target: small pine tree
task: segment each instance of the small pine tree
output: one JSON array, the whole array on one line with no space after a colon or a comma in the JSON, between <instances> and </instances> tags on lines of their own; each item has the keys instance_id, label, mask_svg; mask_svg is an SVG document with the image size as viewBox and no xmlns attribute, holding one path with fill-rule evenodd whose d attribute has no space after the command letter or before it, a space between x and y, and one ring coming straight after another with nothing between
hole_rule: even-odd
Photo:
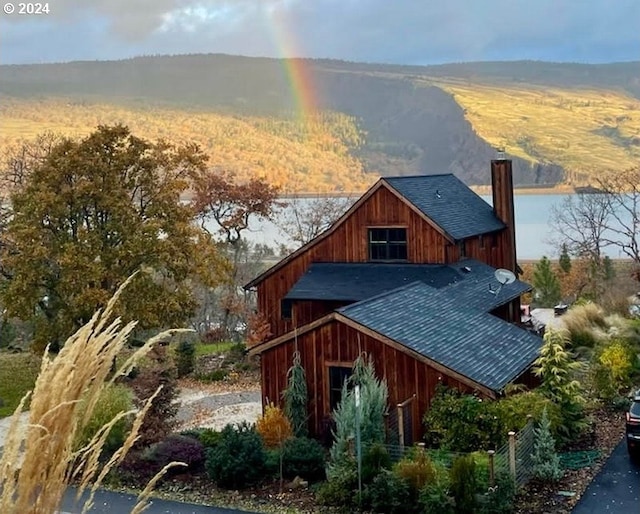
<instances>
[{"instance_id":1,"label":"small pine tree","mask_svg":"<svg viewBox=\"0 0 640 514\"><path fill-rule=\"evenodd\" d=\"M583 365L579 362L575 361L571 353L566 347L568 342L565 333L548 328L544 337L544 342L538 358L534 364L534 373L541 378L540 392L560 407L562 415L562 421L557 431L563 438L570 439L578 435L585 425L583 406L585 401L581 384L574 377L574 373Z\"/></svg>"},{"instance_id":2,"label":"small pine tree","mask_svg":"<svg viewBox=\"0 0 640 514\"><path fill-rule=\"evenodd\" d=\"M464 455L456 458L453 462L450 472L451 491L455 501L455 510L456 514L472 514L476 512L476 500L477 486L475 461L471 455Z\"/></svg>"},{"instance_id":3,"label":"small pine tree","mask_svg":"<svg viewBox=\"0 0 640 514\"><path fill-rule=\"evenodd\" d=\"M180 341L180 342L175 350L175 365L178 378L182 378L190 373L194 370L196 357L196 350L193 341Z\"/></svg>"},{"instance_id":4,"label":"small pine tree","mask_svg":"<svg viewBox=\"0 0 640 514\"><path fill-rule=\"evenodd\" d=\"M336 427L334 433L334 443L330 451L331 460L328 470L329 479L340 475L345 465L351 459L348 455L349 442L355 437L356 425L356 411L354 385L360 385L360 423L361 445L365 447L384 442L385 434L384 416L387 412L388 392L386 381L377 379L371 358L367 361L363 356L359 356L356 360L353 367L353 373L343 386L342 399L333 414Z\"/></svg>"},{"instance_id":5,"label":"small pine tree","mask_svg":"<svg viewBox=\"0 0 640 514\"><path fill-rule=\"evenodd\" d=\"M566 274L570 273L572 265L571 258L569 254L567 244L563 243L561 248L561 252L559 258L559 267L562 272Z\"/></svg>"},{"instance_id":6,"label":"small pine tree","mask_svg":"<svg viewBox=\"0 0 640 514\"><path fill-rule=\"evenodd\" d=\"M551 433L549 416L545 407L538 427L534 429L534 452L532 455L533 473L534 477L542 481L549 482L556 482L563 476L563 472L560 466L560 460L555 448L555 441Z\"/></svg>"},{"instance_id":7,"label":"small pine tree","mask_svg":"<svg viewBox=\"0 0 640 514\"><path fill-rule=\"evenodd\" d=\"M293 357L293 364L289 369L287 375L288 384L283 393L284 405L284 411L286 415L291 423L295 437L306 437L308 434L308 420L307 407L308 395L305 371L301 364L300 352L296 351Z\"/></svg>"},{"instance_id":8,"label":"small pine tree","mask_svg":"<svg viewBox=\"0 0 640 514\"><path fill-rule=\"evenodd\" d=\"M552 307L561 301L561 289L559 281L551 266L549 259L544 255L542 258L535 266L533 274L533 285L535 290L534 297L538 305L542 307Z\"/></svg>"},{"instance_id":9,"label":"small pine tree","mask_svg":"<svg viewBox=\"0 0 640 514\"><path fill-rule=\"evenodd\" d=\"M605 281L609 281L615 278L615 270L612 259L608 256L604 256L602 263L602 273Z\"/></svg>"}]
</instances>

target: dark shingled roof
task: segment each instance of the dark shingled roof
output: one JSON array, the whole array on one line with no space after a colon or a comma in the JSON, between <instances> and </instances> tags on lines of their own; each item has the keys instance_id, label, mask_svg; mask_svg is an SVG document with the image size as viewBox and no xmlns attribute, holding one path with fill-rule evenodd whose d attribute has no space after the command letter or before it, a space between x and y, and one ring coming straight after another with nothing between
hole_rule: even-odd
<instances>
[{"instance_id":1,"label":"dark shingled roof","mask_svg":"<svg viewBox=\"0 0 640 514\"><path fill-rule=\"evenodd\" d=\"M394 264L372 263L313 263L288 293L285 298L292 300L323 300L346 301L360 301L416 281L420 281L437 288L445 286L457 280L459 273L445 265L437 264Z\"/></svg>"},{"instance_id":2,"label":"dark shingled roof","mask_svg":"<svg viewBox=\"0 0 640 514\"><path fill-rule=\"evenodd\" d=\"M492 207L452 174L415 176L407 177L385 177L383 180L434 222L455 240L460 240L473 236L500 230L506 228L504 224L495 214Z\"/></svg>"},{"instance_id":3,"label":"dark shingled roof","mask_svg":"<svg viewBox=\"0 0 640 514\"><path fill-rule=\"evenodd\" d=\"M415 351L420 354L449 368L494 391L499 391L529 368L538 355L542 342L541 338L476 308L468 308L460 304L455 295L449 294L456 286L442 290L437 290L421 282L417 282L337 310L344 316Z\"/></svg>"},{"instance_id":4,"label":"dark shingled roof","mask_svg":"<svg viewBox=\"0 0 640 514\"><path fill-rule=\"evenodd\" d=\"M531 288L520 280L501 288L494 276L495 269L479 261L468 259L452 265L430 264L339 263L313 263L288 293L284 299L294 300L360 301L414 282L418 281L438 289L445 288L461 306L478 308L485 311L489 311L512 300Z\"/></svg>"}]
</instances>

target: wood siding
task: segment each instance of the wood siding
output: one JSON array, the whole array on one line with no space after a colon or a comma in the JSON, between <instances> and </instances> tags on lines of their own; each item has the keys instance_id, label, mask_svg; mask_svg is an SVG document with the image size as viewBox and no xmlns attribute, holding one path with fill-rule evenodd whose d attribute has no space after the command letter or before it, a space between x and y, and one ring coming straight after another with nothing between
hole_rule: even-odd
<instances>
[{"instance_id":1,"label":"wood siding","mask_svg":"<svg viewBox=\"0 0 640 514\"><path fill-rule=\"evenodd\" d=\"M372 357L377 375L388 382L390 408L416 395L412 405L412 431L417 438L423 434L421 420L429 406L437 384L441 383L468 393L473 391L469 386L396 349L336 320L333 320L297 338L297 347L301 355L302 364L306 372L309 402L308 406L310 418L309 425L312 435L321 439L325 437L331 414L329 406L329 365L351 365L362 351ZM296 342L292 340L262 352L261 357L263 403L281 403L282 392L286 387L286 373L292 362Z\"/></svg>"},{"instance_id":2,"label":"wood siding","mask_svg":"<svg viewBox=\"0 0 640 514\"><path fill-rule=\"evenodd\" d=\"M404 202L385 187L380 187L331 234L288 262L285 266L268 276L257 286L258 310L270 324L271 337L275 337L286 333L301 325L300 320L281 320L280 301L309 267L312 262L368 262L368 228L390 226L407 227L408 263L448 263L457 261L449 259L445 252L450 243L442 234ZM307 323L306 316L299 317Z\"/></svg>"},{"instance_id":3,"label":"wood siding","mask_svg":"<svg viewBox=\"0 0 640 514\"><path fill-rule=\"evenodd\" d=\"M293 301L293 307L292 324L296 327L301 327L330 313L341 307L345 306L352 302L324 301Z\"/></svg>"}]
</instances>

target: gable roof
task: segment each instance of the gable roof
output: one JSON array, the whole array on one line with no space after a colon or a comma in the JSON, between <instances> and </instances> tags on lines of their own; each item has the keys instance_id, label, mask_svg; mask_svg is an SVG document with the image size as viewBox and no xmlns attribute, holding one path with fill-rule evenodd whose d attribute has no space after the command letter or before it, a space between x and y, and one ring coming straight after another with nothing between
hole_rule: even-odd
<instances>
[{"instance_id":1,"label":"gable roof","mask_svg":"<svg viewBox=\"0 0 640 514\"><path fill-rule=\"evenodd\" d=\"M447 290L439 291L420 282L416 282L370 299L339 309L338 313L458 373L467 377L474 382L495 391L499 391L529 368L539 354L543 339L478 309L461 306Z\"/></svg>"},{"instance_id":2,"label":"gable roof","mask_svg":"<svg viewBox=\"0 0 640 514\"><path fill-rule=\"evenodd\" d=\"M366 192L337 220L326 230L262 273L243 287L247 289L254 287L298 256L329 236L381 187L385 187L400 199L408 204L410 208L438 230L452 242L469 237L504 229L504 223L497 218L491 206L452 174L444 175L428 175L408 177L386 177L379 180ZM439 201L433 203L434 198Z\"/></svg>"},{"instance_id":3,"label":"gable roof","mask_svg":"<svg viewBox=\"0 0 640 514\"><path fill-rule=\"evenodd\" d=\"M501 288L494 276L495 268L473 259L467 259L451 265L431 264L342 263L313 263L284 298L290 300L361 301L417 281L438 289L445 289L460 305L476 308L487 312L514 299L530 289L529 285L518 280Z\"/></svg>"},{"instance_id":4,"label":"gable roof","mask_svg":"<svg viewBox=\"0 0 640 514\"><path fill-rule=\"evenodd\" d=\"M401 177L386 177L382 179L441 228L455 240L460 240L473 236L497 231L505 228L505 224L498 218L489 204L456 177L452 174Z\"/></svg>"}]
</instances>

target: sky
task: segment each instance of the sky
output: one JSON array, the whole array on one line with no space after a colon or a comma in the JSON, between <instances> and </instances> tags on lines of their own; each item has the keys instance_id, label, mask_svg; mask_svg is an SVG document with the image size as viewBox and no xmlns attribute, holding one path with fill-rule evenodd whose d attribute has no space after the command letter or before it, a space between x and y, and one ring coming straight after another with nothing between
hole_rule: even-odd
<instances>
[{"instance_id":1,"label":"sky","mask_svg":"<svg viewBox=\"0 0 640 514\"><path fill-rule=\"evenodd\" d=\"M47 6L48 14L19 14L21 0L0 0L0 64L10 64L122 59L143 55L198 53L222 53L253 56L335 58L352 61L409 64L436 64L454 62L527 59L566 62L606 62L640 60L640 0L54 0L39 3Z\"/></svg>"}]
</instances>

